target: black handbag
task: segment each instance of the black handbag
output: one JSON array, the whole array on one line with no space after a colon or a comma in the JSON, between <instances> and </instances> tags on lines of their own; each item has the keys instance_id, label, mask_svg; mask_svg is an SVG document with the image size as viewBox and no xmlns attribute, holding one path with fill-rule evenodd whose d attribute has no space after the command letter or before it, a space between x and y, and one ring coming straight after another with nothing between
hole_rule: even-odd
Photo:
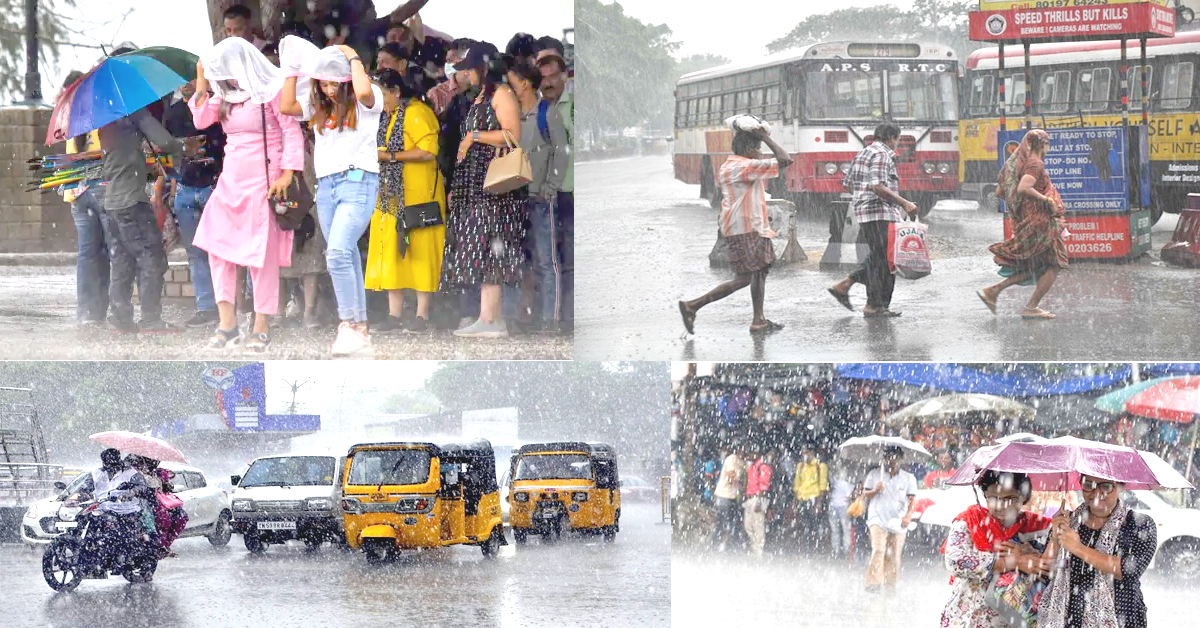
<instances>
[{"instance_id":1,"label":"black handbag","mask_svg":"<svg viewBox=\"0 0 1200 628\"><path fill-rule=\"evenodd\" d=\"M444 223L440 204L436 199L436 190L440 175L440 167L435 163L435 177L432 194L436 200L413 205L403 206L397 214L396 227L398 235L398 245L402 257L406 254L408 243L407 235L409 231L427 227L442 225Z\"/></svg>"},{"instance_id":2,"label":"black handbag","mask_svg":"<svg viewBox=\"0 0 1200 628\"><path fill-rule=\"evenodd\" d=\"M303 177L303 172L294 172L287 200L282 200L273 198L268 200L278 226L285 231L294 231L302 229L305 233L306 239L312 235L314 224L310 214L315 202ZM269 187L271 181L269 170L269 148L266 129L265 105L260 105L262 124L262 132L264 147L264 164L267 180Z\"/></svg>"}]
</instances>

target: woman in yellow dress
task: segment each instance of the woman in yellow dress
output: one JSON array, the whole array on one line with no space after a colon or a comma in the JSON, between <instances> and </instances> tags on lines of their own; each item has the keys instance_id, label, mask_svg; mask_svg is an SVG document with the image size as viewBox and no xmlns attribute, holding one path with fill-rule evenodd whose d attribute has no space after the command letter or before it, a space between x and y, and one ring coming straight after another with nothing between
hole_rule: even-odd
<instances>
[{"instance_id":1,"label":"woman in yellow dress","mask_svg":"<svg viewBox=\"0 0 1200 628\"><path fill-rule=\"evenodd\" d=\"M438 170L437 161L439 123L432 109L423 101L424 95L415 82L391 70L383 70L376 79L384 94L386 115L381 117L378 138L380 169L379 199L371 222L367 265L365 272L366 290L388 291L389 315L387 322L374 327L375 331L402 330L418 334L427 330L432 295L438 291L445 237L445 181ZM409 230L403 235L397 231L397 216L402 214L403 208L434 201L439 204L443 224ZM409 321L401 322L404 289L414 290L417 295L417 317Z\"/></svg>"}]
</instances>

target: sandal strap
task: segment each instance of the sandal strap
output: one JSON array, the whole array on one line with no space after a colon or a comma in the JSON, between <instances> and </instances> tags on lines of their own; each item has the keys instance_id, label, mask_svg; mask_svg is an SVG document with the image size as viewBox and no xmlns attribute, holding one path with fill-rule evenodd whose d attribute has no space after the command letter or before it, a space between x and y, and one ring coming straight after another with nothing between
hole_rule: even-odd
<instances>
[{"instance_id":1,"label":"sandal strap","mask_svg":"<svg viewBox=\"0 0 1200 628\"><path fill-rule=\"evenodd\" d=\"M223 330L218 328L209 340L209 347L222 348L232 341L237 339L239 335L239 329L236 327L230 330Z\"/></svg>"}]
</instances>

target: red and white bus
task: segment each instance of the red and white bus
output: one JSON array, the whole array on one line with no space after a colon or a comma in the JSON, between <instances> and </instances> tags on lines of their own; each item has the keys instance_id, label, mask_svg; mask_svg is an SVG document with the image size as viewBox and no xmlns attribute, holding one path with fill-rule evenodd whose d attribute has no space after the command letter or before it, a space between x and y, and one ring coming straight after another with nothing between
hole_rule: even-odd
<instances>
[{"instance_id":1,"label":"red and white bus","mask_svg":"<svg viewBox=\"0 0 1200 628\"><path fill-rule=\"evenodd\" d=\"M875 125L890 120L902 128L897 155L901 192L927 212L936 200L955 196L960 188L959 179L957 82L958 65L955 51L942 44L911 42L828 42L777 53L752 62L736 63L684 75L677 81L673 156L675 179L701 186L701 196L718 205L720 191L714 183L717 170L731 152L732 132L722 121L735 114L753 114L771 123L773 137L795 158L785 175L772 182L771 195L792 199L799 208L820 211L849 198L841 183L855 154L872 141Z\"/></svg>"}]
</instances>

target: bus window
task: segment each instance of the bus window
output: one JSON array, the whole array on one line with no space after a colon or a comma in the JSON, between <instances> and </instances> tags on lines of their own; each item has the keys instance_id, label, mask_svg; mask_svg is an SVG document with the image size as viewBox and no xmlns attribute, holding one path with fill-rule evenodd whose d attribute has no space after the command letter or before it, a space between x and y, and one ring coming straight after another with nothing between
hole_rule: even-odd
<instances>
[{"instance_id":1,"label":"bus window","mask_svg":"<svg viewBox=\"0 0 1200 628\"><path fill-rule=\"evenodd\" d=\"M708 106L709 98L700 98L697 102L698 109L697 114L697 126L708 125Z\"/></svg>"},{"instance_id":2,"label":"bus window","mask_svg":"<svg viewBox=\"0 0 1200 628\"><path fill-rule=\"evenodd\" d=\"M883 114L882 91L882 75L879 71L867 72L858 71L836 72L807 71L804 91L803 112L808 119L820 119L831 120L880 118Z\"/></svg>"},{"instance_id":3,"label":"bus window","mask_svg":"<svg viewBox=\"0 0 1200 628\"><path fill-rule=\"evenodd\" d=\"M956 95L954 81L954 75L948 72L888 72L889 98L889 111L894 119L919 120L925 121L956 120Z\"/></svg>"},{"instance_id":4,"label":"bus window","mask_svg":"<svg viewBox=\"0 0 1200 628\"><path fill-rule=\"evenodd\" d=\"M721 103L720 96L713 96L709 98L709 124L718 124L722 119Z\"/></svg>"},{"instance_id":5,"label":"bus window","mask_svg":"<svg viewBox=\"0 0 1200 628\"><path fill-rule=\"evenodd\" d=\"M1153 66L1136 66L1130 67L1128 71L1129 83L1129 111L1141 111L1141 99L1142 95L1141 86L1141 69L1144 67L1146 71L1147 86L1149 87L1149 94L1153 97L1154 91L1152 86L1153 74Z\"/></svg>"},{"instance_id":6,"label":"bus window","mask_svg":"<svg viewBox=\"0 0 1200 628\"><path fill-rule=\"evenodd\" d=\"M748 103L749 99L749 93L744 90L736 93L736 102L735 107L737 113L749 113L749 107Z\"/></svg>"},{"instance_id":7,"label":"bus window","mask_svg":"<svg viewBox=\"0 0 1200 628\"><path fill-rule=\"evenodd\" d=\"M1042 74L1038 91L1036 104L1038 111L1046 113L1066 113L1070 107L1069 93L1070 81L1070 70L1057 70Z\"/></svg>"},{"instance_id":8,"label":"bus window","mask_svg":"<svg viewBox=\"0 0 1200 628\"><path fill-rule=\"evenodd\" d=\"M676 117L676 127L686 127L686 107L687 101L681 99L677 100Z\"/></svg>"},{"instance_id":9,"label":"bus window","mask_svg":"<svg viewBox=\"0 0 1200 628\"><path fill-rule=\"evenodd\" d=\"M1005 105L1006 115L1017 115L1024 114L1025 110L1024 104L1026 96L1025 91L1026 84L1024 73L1005 77Z\"/></svg>"},{"instance_id":10,"label":"bus window","mask_svg":"<svg viewBox=\"0 0 1200 628\"><path fill-rule=\"evenodd\" d=\"M1111 69L1106 67L1095 67L1080 70L1077 77L1076 98L1080 110L1084 112L1097 112L1107 110L1111 99Z\"/></svg>"},{"instance_id":11,"label":"bus window","mask_svg":"<svg viewBox=\"0 0 1200 628\"><path fill-rule=\"evenodd\" d=\"M1164 67L1160 99L1161 108L1167 110L1184 109L1190 106L1191 95L1194 75L1194 64L1190 62L1177 62Z\"/></svg>"},{"instance_id":12,"label":"bus window","mask_svg":"<svg viewBox=\"0 0 1200 628\"><path fill-rule=\"evenodd\" d=\"M971 81L970 91L969 114L973 116L984 116L991 113L996 100L995 77L990 75L975 75Z\"/></svg>"},{"instance_id":13,"label":"bus window","mask_svg":"<svg viewBox=\"0 0 1200 628\"><path fill-rule=\"evenodd\" d=\"M774 85L766 89L765 104L768 108L779 106L779 99L780 91L778 85Z\"/></svg>"},{"instance_id":14,"label":"bus window","mask_svg":"<svg viewBox=\"0 0 1200 628\"><path fill-rule=\"evenodd\" d=\"M763 89L752 89L749 94L749 106L752 114L755 115L761 116L765 114L763 106Z\"/></svg>"}]
</instances>

